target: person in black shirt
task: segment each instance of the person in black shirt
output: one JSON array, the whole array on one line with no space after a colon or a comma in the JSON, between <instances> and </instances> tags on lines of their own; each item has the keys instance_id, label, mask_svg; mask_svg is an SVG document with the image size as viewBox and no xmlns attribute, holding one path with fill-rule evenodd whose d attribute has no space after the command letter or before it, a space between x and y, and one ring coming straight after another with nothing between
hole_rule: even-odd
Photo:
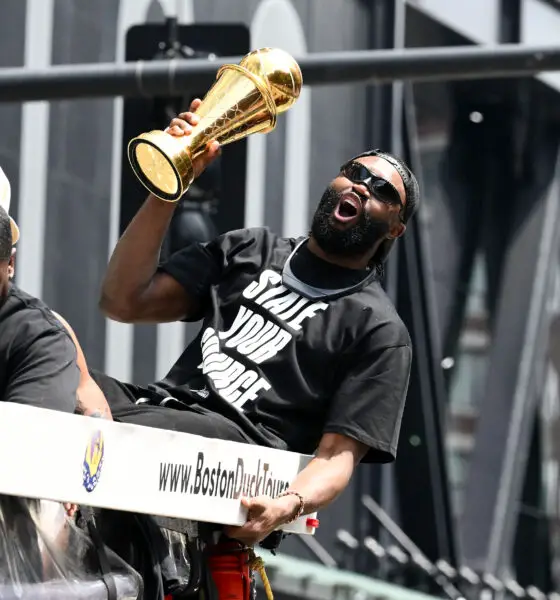
<instances>
[{"instance_id":1,"label":"person in black shirt","mask_svg":"<svg viewBox=\"0 0 560 600\"><path fill-rule=\"evenodd\" d=\"M21 235L15 222L8 214L10 199L10 184L4 172L0 167L0 400L66 412L75 412L89 416L111 418L110 410L102 393L89 374L82 349L70 325L40 300L29 295L13 283L15 272L16 243Z\"/></svg>"},{"instance_id":2,"label":"person in black shirt","mask_svg":"<svg viewBox=\"0 0 560 600\"><path fill-rule=\"evenodd\" d=\"M193 243L158 265L160 248L175 207L150 195L130 224L113 252L102 287L101 308L111 319L131 323L157 323L181 320L204 320L201 331L163 380L142 389L97 375L116 419L311 454L314 458L290 486L287 495L272 499L263 497L242 500L250 515L244 527L228 529L228 536L253 544L302 511L312 512L331 502L347 486L355 466L361 461L385 463L394 460L408 384L412 353L409 335L378 280L383 263L395 239L402 235L420 197L415 177L401 160L379 150L362 154L344 164L321 198L308 236L298 239L279 237L264 227L231 231L206 244ZM172 121L168 130L171 135L189 135L197 121L195 100L190 110ZM215 141L194 164L197 176L220 151ZM168 407L183 407L183 413ZM141 398L149 403L133 404Z\"/></svg>"},{"instance_id":3,"label":"person in black shirt","mask_svg":"<svg viewBox=\"0 0 560 600\"><path fill-rule=\"evenodd\" d=\"M77 393L80 376L76 361L76 349L67 332L42 302L26 294L11 282L14 271L14 254L11 249L13 236L11 221L4 208L0 205L0 400L68 412L74 412L77 404Z\"/></svg>"},{"instance_id":4,"label":"person in black shirt","mask_svg":"<svg viewBox=\"0 0 560 600\"><path fill-rule=\"evenodd\" d=\"M111 411L103 394L89 373L84 354L75 334L68 322L38 299L26 293L14 284L16 248L20 235L18 226L8 213L11 197L11 186L4 172L0 167L0 400L41 408L102 418L111 419ZM78 508L73 504L65 502L64 506L68 515L73 516Z\"/></svg>"}]
</instances>

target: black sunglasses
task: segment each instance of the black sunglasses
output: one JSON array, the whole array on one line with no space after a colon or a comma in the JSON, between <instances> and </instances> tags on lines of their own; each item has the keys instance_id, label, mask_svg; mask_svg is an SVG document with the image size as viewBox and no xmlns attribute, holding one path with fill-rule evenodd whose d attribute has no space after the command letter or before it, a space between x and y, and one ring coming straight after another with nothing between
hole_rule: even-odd
<instances>
[{"instance_id":1,"label":"black sunglasses","mask_svg":"<svg viewBox=\"0 0 560 600\"><path fill-rule=\"evenodd\" d=\"M364 165L358 162L353 161L345 164L341 168L341 173L348 179L353 182L365 185L371 194L379 200L385 203L400 206L401 210L404 208L398 191L393 184L381 177L374 174ZM399 216L402 220L400 213Z\"/></svg>"}]
</instances>

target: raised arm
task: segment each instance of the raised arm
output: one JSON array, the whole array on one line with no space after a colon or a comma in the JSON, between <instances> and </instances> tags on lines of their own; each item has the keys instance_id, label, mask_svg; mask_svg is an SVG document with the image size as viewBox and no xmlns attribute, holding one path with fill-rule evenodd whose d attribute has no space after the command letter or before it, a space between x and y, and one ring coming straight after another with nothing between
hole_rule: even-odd
<instances>
[{"instance_id":1,"label":"raised arm","mask_svg":"<svg viewBox=\"0 0 560 600\"><path fill-rule=\"evenodd\" d=\"M144 322L162 322L180 320L196 309L186 291L177 281L167 274L157 272L158 262L162 243L174 209L174 204L163 202L150 195L129 225L113 251L102 285L100 308L111 319L127 323Z\"/></svg>"},{"instance_id":2,"label":"raised arm","mask_svg":"<svg viewBox=\"0 0 560 600\"><path fill-rule=\"evenodd\" d=\"M162 201L150 195L129 225L116 246L110 260L102 286L100 308L111 319L128 323L141 322L169 322L187 318L199 311L198 300L194 298L169 274L157 270L162 243L170 223L176 204ZM198 122L198 116L192 112L187 112L172 120L168 132L175 136L190 135L192 126ZM219 153L219 144L212 142L205 153L194 161L195 176L198 176ZM191 111L196 110L201 102L197 99L191 105Z\"/></svg>"}]
</instances>

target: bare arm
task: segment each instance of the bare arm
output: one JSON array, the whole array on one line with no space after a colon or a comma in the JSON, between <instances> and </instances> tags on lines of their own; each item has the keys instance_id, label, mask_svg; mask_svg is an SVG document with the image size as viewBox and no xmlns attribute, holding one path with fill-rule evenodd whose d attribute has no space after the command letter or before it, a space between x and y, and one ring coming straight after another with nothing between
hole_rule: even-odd
<instances>
[{"instance_id":1,"label":"bare arm","mask_svg":"<svg viewBox=\"0 0 560 600\"><path fill-rule=\"evenodd\" d=\"M305 514L312 513L330 504L347 486L355 468L367 451L367 446L351 438L336 433L328 433L323 436L316 454L310 463L300 473L289 488L302 496L305 501ZM227 535L248 544L253 544L263 539L272 532L291 520L299 509L300 501L296 495L288 495L274 499L263 496L242 499L242 503L248 510L249 517L247 523L240 527L226 527Z\"/></svg>"},{"instance_id":2,"label":"bare arm","mask_svg":"<svg viewBox=\"0 0 560 600\"><path fill-rule=\"evenodd\" d=\"M118 321L133 323L140 322L171 322L191 316L199 311L197 303L175 279L166 273L158 273L157 269L162 244L173 214L176 204L162 201L151 194L129 225L116 246L110 260L102 286L100 308L109 317ZM192 128L198 122L199 116L188 111L172 121L167 133L177 136L190 135ZM199 175L209 163L219 155L219 144L214 142L208 145L208 150L194 161L195 176ZM191 111L197 110L201 100L195 100L191 105Z\"/></svg>"},{"instance_id":3,"label":"bare arm","mask_svg":"<svg viewBox=\"0 0 560 600\"><path fill-rule=\"evenodd\" d=\"M80 378L77 393L77 409L80 414L112 420L112 415L108 404L106 398L89 373L86 360L83 351L73 330L69 324L62 316L55 312L51 311L65 328L73 341L77 352L77 363L80 373Z\"/></svg>"},{"instance_id":4,"label":"bare arm","mask_svg":"<svg viewBox=\"0 0 560 600\"><path fill-rule=\"evenodd\" d=\"M63 317L54 311L51 311L64 327L70 336L75 346L77 354L76 362L80 372L80 376L77 394L77 411L82 415L112 420L112 415L108 404L106 398L89 373L85 356L73 329ZM65 502L63 505L67 515L73 518L78 508L75 504Z\"/></svg>"},{"instance_id":5,"label":"bare arm","mask_svg":"<svg viewBox=\"0 0 560 600\"><path fill-rule=\"evenodd\" d=\"M297 492L302 495L305 500L305 513L307 514L315 512L331 503L347 486L355 468L367 451L367 447L354 439L335 433L323 434L317 453L306 468L302 470L289 489ZM299 501L292 497L291 501L292 515L294 511L294 504L299 507Z\"/></svg>"},{"instance_id":6,"label":"bare arm","mask_svg":"<svg viewBox=\"0 0 560 600\"><path fill-rule=\"evenodd\" d=\"M156 272L162 243L173 213L175 204L164 202L150 195L133 219L114 249L102 285L100 307L107 316L115 320L125 322L162 322L182 319L195 309L185 290L177 281L167 274Z\"/></svg>"}]
</instances>

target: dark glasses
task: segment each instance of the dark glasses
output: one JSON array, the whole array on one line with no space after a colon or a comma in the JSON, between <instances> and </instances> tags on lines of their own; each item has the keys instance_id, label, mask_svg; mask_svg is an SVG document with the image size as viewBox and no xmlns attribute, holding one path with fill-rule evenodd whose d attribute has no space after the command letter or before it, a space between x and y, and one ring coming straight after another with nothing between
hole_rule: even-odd
<instances>
[{"instance_id":1,"label":"dark glasses","mask_svg":"<svg viewBox=\"0 0 560 600\"><path fill-rule=\"evenodd\" d=\"M366 167L362 164L357 162L351 162L341 166L341 173L348 179L353 182L365 185L371 194L379 200L385 203L397 205L403 208L402 202L398 190L388 181L374 174Z\"/></svg>"}]
</instances>

